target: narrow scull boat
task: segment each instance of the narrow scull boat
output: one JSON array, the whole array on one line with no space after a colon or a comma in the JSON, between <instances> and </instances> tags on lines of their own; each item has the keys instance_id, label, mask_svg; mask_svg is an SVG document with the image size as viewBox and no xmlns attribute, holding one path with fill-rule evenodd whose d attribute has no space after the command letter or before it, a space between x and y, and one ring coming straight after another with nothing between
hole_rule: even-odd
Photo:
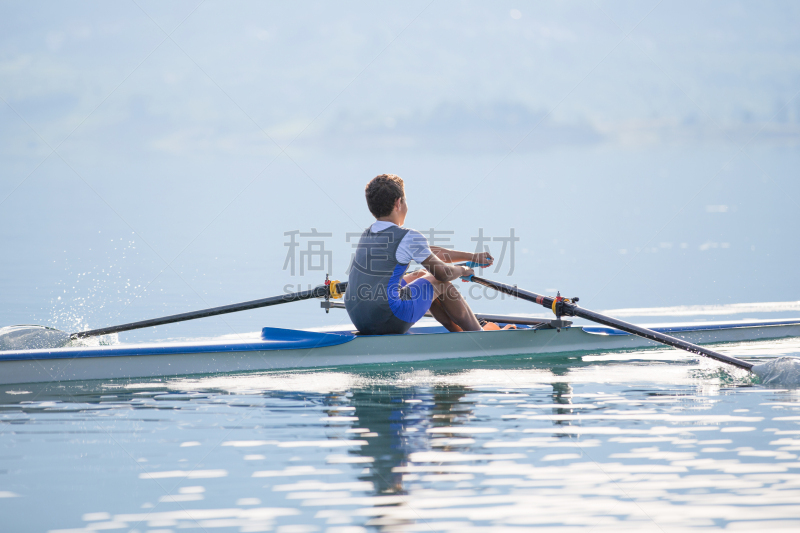
<instances>
[{"instance_id":1,"label":"narrow scull boat","mask_svg":"<svg viewBox=\"0 0 800 533\"><path fill-rule=\"evenodd\" d=\"M79 380L145 378L260 371L438 360L445 359L528 354L555 354L567 352L599 352L657 347L660 343L607 326L575 326L566 321L527 319L513 330L448 333L442 326L420 325L403 335L361 336L348 329L326 331L264 328L260 339L239 341L185 342L162 344L139 344L30 350L0 351L0 385ZM695 344L710 344L774 339L800 336L800 319L786 320L677 324L651 329Z\"/></svg>"}]
</instances>

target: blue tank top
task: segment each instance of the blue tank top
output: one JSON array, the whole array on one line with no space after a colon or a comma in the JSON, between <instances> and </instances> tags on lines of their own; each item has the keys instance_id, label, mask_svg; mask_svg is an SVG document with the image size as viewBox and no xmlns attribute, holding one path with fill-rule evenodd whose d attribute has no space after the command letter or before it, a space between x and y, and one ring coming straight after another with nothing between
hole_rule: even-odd
<instances>
[{"instance_id":1,"label":"blue tank top","mask_svg":"<svg viewBox=\"0 0 800 533\"><path fill-rule=\"evenodd\" d=\"M396 258L397 249L409 230L395 226L391 226L381 231L373 232L368 227L362 235L356 249L348 280L348 287L344 297L347 311L353 323L361 334L375 335L395 333L404 333L413 325L396 317L392 310L392 303L401 299L400 283L409 265L399 263Z\"/></svg>"}]
</instances>

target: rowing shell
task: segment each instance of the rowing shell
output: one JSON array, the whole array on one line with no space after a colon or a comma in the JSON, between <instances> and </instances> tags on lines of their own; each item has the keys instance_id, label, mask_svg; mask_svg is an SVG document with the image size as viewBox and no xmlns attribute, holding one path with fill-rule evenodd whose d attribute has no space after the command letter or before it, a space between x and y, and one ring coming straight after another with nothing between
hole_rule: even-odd
<instances>
[{"instance_id":1,"label":"rowing shell","mask_svg":"<svg viewBox=\"0 0 800 533\"><path fill-rule=\"evenodd\" d=\"M568 326L557 329L545 320L533 325L520 325L514 330L449 333L440 326L418 326L405 335L361 336L348 330L330 331L310 331L273 328L263 328L260 340L252 341L123 345L0 352L0 385L81 380L157 377L350 365L392 363L445 359L528 354L551 354L567 352L606 351L655 347L660 344L612 328L599 326ZM726 322L666 326L652 329L698 344L750 341L800 336L800 319L774 321Z\"/></svg>"}]
</instances>

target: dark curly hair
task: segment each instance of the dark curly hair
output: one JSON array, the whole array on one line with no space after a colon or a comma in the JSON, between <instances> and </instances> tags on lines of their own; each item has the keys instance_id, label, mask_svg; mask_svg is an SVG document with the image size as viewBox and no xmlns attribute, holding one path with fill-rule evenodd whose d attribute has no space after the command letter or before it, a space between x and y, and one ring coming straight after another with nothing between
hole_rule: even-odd
<instances>
[{"instance_id":1,"label":"dark curly hair","mask_svg":"<svg viewBox=\"0 0 800 533\"><path fill-rule=\"evenodd\" d=\"M404 182L399 176L391 174L381 174L372 179L367 185L365 189L366 198L369 210L377 218L387 216L391 214L396 200L405 196L404 191Z\"/></svg>"}]
</instances>

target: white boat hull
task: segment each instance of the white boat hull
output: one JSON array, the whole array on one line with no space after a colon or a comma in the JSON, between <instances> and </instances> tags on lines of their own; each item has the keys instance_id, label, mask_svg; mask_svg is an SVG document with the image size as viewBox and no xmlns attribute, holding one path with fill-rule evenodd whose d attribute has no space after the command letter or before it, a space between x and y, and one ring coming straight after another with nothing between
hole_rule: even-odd
<instances>
[{"instance_id":1,"label":"white boat hull","mask_svg":"<svg viewBox=\"0 0 800 533\"><path fill-rule=\"evenodd\" d=\"M652 341L600 327L569 327L558 331L554 329L527 329L462 333L425 333L426 328L419 328L418 334L382 336L359 336L335 345L289 349L259 349L263 342L219 343L179 343L168 345L126 345L110 347L77 348L0 352L0 385L81 380L141 378L343 366L527 354L552 354L568 352L598 352L646 348L661 346ZM674 336L696 344L737 342L800 336L800 320L779 322L706 324L662 330ZM299 334L321 335L313 332L295 332Z\"/></svg>"}]
</instances>

